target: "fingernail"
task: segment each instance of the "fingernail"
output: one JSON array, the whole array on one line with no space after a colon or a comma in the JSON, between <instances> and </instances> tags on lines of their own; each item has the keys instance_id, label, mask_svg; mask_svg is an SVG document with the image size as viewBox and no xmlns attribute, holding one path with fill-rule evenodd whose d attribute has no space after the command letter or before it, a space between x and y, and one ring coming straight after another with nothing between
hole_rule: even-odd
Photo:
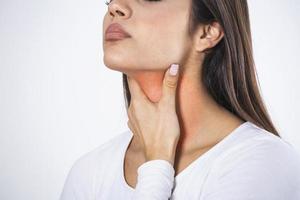
<instances>
[{"instance_id":1,"label":"fingernail","mask_svg":"<svg viewBox=\"0 0 300 200\"><path fill-rule=\"evenodd\" d=\"M169 75L176 76L178 71L179 65L177 64L172 64L169 72L171 74Z\"/></svg>"}]
</instances>

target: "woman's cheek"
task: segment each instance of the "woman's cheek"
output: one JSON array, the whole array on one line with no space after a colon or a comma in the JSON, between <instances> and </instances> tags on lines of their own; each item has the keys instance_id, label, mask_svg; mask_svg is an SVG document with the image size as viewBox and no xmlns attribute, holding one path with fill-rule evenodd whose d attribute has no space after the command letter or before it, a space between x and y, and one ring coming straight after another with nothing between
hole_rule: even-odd
<instances>
[{"instance_id":1,"label":"woman's cheek","mask_svg":"<svg viewBox=\"0 0 300 200\"><path fill-rule=\"evenodd\" d=\"M177 34L172 37L173 39L169 41L164 51L169 53L168 54L168 55L172 62L175 62L180 63L185 54L186 49L185 45L186 45L180 36L180 34Z\"/></svg>"}]
</instances>

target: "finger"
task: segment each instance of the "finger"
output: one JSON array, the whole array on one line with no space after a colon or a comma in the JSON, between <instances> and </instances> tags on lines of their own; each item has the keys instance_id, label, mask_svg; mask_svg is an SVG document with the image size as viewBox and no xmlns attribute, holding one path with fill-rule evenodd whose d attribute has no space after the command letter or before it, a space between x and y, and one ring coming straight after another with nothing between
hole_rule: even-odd
<instances>
[{"instance_id":1,"label":"finger","mask_svg":"<svg viewBox=\"0 0 300 200\"><path fill-rule=\"evenodd\" d=\"M163 83L162 96L162 102L167 104L169 105L173 105L175 106L176 91L179 74L178 72L179 70L179 65L177 64L172 64L170 68L165 72Z\"/></svg>"},{"instance_id":2,"label":"finger","mask_svg":"<svg viewBox=\"0 0 300 200\"><path fill-rule=\"evenodd\" d=\"M131 77L127 76L127 79L130 92L132 99L139 100L147 101L148 99L148 97L146 96L136 80L133 78L129 78Z\"/></svg>"}]
</instances>

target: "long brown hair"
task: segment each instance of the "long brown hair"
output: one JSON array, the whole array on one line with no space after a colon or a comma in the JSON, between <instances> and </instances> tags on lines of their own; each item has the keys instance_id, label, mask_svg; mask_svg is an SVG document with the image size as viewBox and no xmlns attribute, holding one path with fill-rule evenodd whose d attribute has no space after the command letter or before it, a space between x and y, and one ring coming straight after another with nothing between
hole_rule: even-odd
<instances>
[{"instance_id":1,"label":"long brown hair","mask_svg":"<svg viewBox=\"0 0 300 200\"><path fill-rule=\"evenodd\" d=\"M257 77L253 55L252 40L251 35L249 14L247 0L192 0L190 16L190 22L189 33L192 35L199 24L206 25L216 21L220 24L224 32L224 36L221 41L208 52L205 57L202 68L202 78L204 86L216 102L237 116L245 121L249 121L279 137L281 137L274 126L265 106L259 90ZM123 89L127 110L130 103L131 97L127 80L127 75L123 73Z\"/></svg>"}]
</instances>

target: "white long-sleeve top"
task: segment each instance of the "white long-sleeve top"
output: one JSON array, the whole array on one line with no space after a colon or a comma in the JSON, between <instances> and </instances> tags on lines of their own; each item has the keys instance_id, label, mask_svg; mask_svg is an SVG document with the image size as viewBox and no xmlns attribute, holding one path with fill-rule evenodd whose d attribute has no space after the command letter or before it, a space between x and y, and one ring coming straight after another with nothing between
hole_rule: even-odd
<instances>
[{"instance_id":1,"label":"white long-sleeve top","mask_svg":"<svg viewBox=\"0 0 300 200\"><path fill-rule=\"evenodd\" d=\"M195 160L186 168L174 177L175 172L173 166L166 160L153 160L146 162L139 166L137 184L134 189L125 182L123 166L126 151L133 136L130 130L124 132L79 158L73 165L66 179L61 195L59 200L178 200L300 200L300 155L290 143L247 121L242 124L214 146Z\"/></svg>"}]
</instances>

